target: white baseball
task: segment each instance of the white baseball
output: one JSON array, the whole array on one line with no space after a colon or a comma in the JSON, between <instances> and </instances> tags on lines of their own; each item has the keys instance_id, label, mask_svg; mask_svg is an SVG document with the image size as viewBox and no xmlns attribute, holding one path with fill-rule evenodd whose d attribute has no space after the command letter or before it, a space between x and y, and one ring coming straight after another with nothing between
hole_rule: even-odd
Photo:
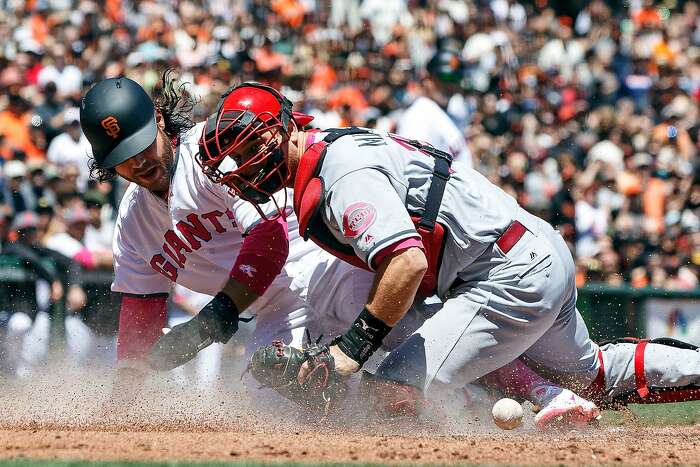
<instances>
[{"instance_id":1,"label":"white baseball","mask_svg":"<svg viewBox=\"0 0 700 467\"><path fill-rule=\"evenodd\" d=\"M505 430L509 430L517 428L522 425L523 410L521 404L514 400L509 398L504 398L497 401L492 408L492 416L495 423L498 427Z\"/></svg>"}]
</instances>

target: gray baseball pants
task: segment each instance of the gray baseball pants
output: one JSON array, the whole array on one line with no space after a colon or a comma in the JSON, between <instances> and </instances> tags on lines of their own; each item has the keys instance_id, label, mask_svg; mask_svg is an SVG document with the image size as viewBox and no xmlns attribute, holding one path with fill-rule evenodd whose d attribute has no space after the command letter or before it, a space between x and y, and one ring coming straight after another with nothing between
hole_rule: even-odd
<instances>
[{"instance_id":1,"label":"gray baseball pants","mask_svg":"<svg viewBox=\"0 0 700 467\"><path fill-rule=\"evenodd\" d=\"M609 397L635 390L635 344L611 344L600 347L590 339L587 328L576 307L575 267L570 251L561 237L548 223L522 211L522 222L529 229L506 255L495 244L464 272L444 300L444 305L383 361L376 372L380 376L430 390L450 390L461 387L505 365L519 357L525 358L529 366L563 386L580 390L589 387L598 375L601 363L599 353L601 349L605 377L604 390ZM700 384L700 352L649 343L644 353L644 371L649 387L671 387Z\"/></svg>"}]
</instances>

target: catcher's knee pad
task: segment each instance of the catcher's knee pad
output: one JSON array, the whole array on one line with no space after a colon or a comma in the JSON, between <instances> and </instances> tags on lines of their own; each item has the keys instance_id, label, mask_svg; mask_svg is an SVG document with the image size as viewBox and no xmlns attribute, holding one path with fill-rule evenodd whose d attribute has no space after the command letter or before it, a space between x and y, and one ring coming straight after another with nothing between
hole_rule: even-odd
<instances>
[{"instance_id":1,"label":"catcher's knee pad","mask_svg":"<svg viewBox=\"0 0 700 467\"><path fill-rule=\"evenodd\" d=\"M696 400L700 400L700 386L695 385L672 387L650 387L647 382L647 374L645 368L645 351L648 344L663 345L680 349L698 351L698 346L668 337L649 339L627 337L606 342L601 345L610 344L635 344L633 361L634 365L635 390L611 398L606 394L605 371L601 349L598 356L600 364L597 378L584 393L602 407L609 408L621 407L632 403L637 404L664 403L681 402Z\"/></svg>"},{"instance_id":2,"label":"catcher's knee pad","mask_svg":"<svg viewBox=\"0 0 700 467\"><path fill-rule=\"evenodd\" d=\"M411 417L418 417L425 407L427 403L422 391L412 386L398 382L381 378L363 370L361 381L363 395L368 402L373 416L380 418Z\"/></svg>"}]
</instances>

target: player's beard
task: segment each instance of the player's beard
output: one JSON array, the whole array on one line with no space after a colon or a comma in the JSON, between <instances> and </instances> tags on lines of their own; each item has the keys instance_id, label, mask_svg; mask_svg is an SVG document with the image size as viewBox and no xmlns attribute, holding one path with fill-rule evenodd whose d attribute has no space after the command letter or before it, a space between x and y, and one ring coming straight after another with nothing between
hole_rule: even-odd
<instances>
[{"instance_id":1,"label":"player's beard","mask_svg":"<svg viewBox=\"0 0 700 467\"><path fill-rule=\"evenodd\" d=\"M174 168L174 149L170 139L165 132L158 130L158 140L157 144L161 154L157 164L160 168L160 178L155 182L150 190L156 195L165 199L169 191L172 176Z\"/></svg>"}]
</instances>

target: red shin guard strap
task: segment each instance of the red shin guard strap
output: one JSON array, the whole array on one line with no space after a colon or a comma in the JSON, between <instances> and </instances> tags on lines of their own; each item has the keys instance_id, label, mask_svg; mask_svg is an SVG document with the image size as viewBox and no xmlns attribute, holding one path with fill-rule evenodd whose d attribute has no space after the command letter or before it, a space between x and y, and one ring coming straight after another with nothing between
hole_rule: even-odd
<instances>
[{"instance_id":1,"label":"red shin guard strap","mask_svg":"<svg viewBox=\"0 0 700 467\"><path fill-rule=\"evenodd\" d=\"M648 342L647 340L640 340L635 349L634 361L635 375L635 384L638 395L642 398L649 396L649 387L648 389L644 368L644 355L646 346Z\"/></svg>"},{"instance_id":2,"label":"red shin guard strap","mask_svg":"<svg viewBox=\"0 0 700 467\"><path fill-rule=\"evenodd\" d=\"M599 348L598 353L599 368L597 375L594 381L584 390L581 393L582 396L591 399L596 400L602 397L604 393L605 389L605 369L602 351Z\"/></svg>"}]
</instances>

